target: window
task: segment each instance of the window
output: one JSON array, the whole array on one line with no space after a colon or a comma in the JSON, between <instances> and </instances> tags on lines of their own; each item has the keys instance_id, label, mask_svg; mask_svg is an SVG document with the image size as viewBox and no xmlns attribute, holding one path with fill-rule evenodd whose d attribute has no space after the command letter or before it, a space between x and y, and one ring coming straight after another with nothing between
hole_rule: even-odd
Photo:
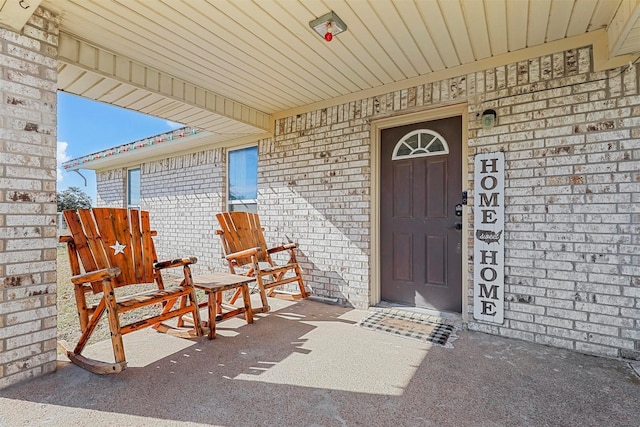
<instances>
[{"instance_id":1,"label":"window","mask_svg":"<svg viewBox=\"0 0 640 427\"><path fill-rule=\"evenodd\" d=\"M141 179L140 168L135 168L127 170L127 207L140 207L140 201Z\"/></svg>"},{"instance_id":2,"label":"window","mask_svg":"<svg viewBox=\"0 0 640 427\"><path fill-rule=\"evenodd\" d=\"M393 152L392 160L406 159L409 158L447 154L449 153L448 144L441 135L434 131L426 129L421 129L410 132L400 139L396 145Z\"/></svg>"},{"instance_id":3,"label":"window","mask_svg":"<svg viewBox=\"0 0 640 427\"><path fill-rule=\"evenodd\" d=\"M251 147L229 151L228 156L228 198L228 211L244 211L257 213L257 182L258 150L256 145Z\"/></svg>"}]
</instances>

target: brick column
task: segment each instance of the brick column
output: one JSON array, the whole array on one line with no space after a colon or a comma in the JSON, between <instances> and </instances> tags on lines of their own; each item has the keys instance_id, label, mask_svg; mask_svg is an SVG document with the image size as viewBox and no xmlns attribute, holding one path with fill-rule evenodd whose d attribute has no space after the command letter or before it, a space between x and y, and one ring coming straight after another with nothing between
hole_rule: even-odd
<instances>
[{"instance_id":1,"label":"brick column","mask_svg":"<svg viewBox=\"0 0 640 427\"><path fill-rule=\"evenodd\" d=\"M0 389L5 387L55 370L56 366L56 152L56 100L58 21L49 11L39 8L20 34L0 27Z\"/></svg>"}]
</instances>

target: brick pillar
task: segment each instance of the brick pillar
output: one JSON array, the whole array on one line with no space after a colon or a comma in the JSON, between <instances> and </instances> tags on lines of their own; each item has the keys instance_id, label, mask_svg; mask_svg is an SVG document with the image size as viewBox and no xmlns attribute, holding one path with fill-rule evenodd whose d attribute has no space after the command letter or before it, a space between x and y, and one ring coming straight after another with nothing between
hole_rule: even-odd
<instances>
[{"instance_id":1,"label":"brick pillar","mask_svg":"<svg viewBox=\"0 0 640 427\"><path fill-rule=\"evenodd\" d=\"M49 12L41 8L35 12L20 34L0 27L0 389L5 387L55 370L56 366L56 173L56 101L58 20Z\"/></svg>"}]
</instances>

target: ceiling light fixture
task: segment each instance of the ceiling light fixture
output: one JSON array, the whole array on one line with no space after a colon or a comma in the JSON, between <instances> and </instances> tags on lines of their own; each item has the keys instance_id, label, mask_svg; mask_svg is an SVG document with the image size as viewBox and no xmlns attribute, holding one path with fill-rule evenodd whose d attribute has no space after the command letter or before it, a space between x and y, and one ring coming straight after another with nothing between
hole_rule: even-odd
<instances>
[{"instance_id":1,"label":"ceiling light fixture","mask_svg":"<svg viewBox=\"0 0 640 427\"><path fill-rule=\"evenodd\" d=\"M332 11L324 15L311 21L309 24L311 28L328 42L332 41L333 37L347 30L346 24Z\"/></svg>"}]
</instances>

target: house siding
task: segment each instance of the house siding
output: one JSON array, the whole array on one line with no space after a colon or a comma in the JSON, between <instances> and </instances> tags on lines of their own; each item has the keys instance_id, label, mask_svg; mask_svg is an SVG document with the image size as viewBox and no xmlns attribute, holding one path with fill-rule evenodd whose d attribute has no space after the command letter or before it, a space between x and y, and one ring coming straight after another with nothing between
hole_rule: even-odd
<instances>
[{"instance_id":1,"label":"house siding","mask_svg":"<svg viewBox=\"0 0 640 427\"><path fill-rule=\"evenodd\" d=\"M219 238L215 233L217 222L215 216L222 208L225 185L223 175L225 158L224 149L215 149L159 160L141 165L141 202L142 208L151 212L151 226L159 232L155 240L159 259L172 259L177 257L194 256L198 257L198 263L192 266L192 273L199 274L228 268L223 263L222 252L219 242Z\"/></svg>"},{"instance_id":2,"label":"house siding","mask_svg":"<svg viewBox=\"0 0 640 427\"><path fill-rule=\"evenodd\" d=\"M96 206L126 207L126 185L127 169L120 168L111 170L98 172L96 174L96 184L98 188Z\"/></svg>"},{"instance_id":3,"label":"house siding","mask_svg":"<svg viewBox=\"0 0 640 427\"><path fill-rule=\"evenodd\" d=\"M498 113L498 126L484 131L477 121L469 121L469 172L473 173L472 155L479 152L504 150L506 159L505 236L505 323L498 327L471 321L469 328L605 356L640 358L640 342L635 332L640 326L638 291L640 283L639 211L637 203L640 186L640 144L636 127L640 110L636 69L624 73L619 69L598 73L591 72L589 49L581 49L535 59L504 68L505 83L481 94L482 108L494 108ZM470 105L470 113L480 112L481 108Z\"/></svg>"},{"instance_id":4,"label":"house siding","mask_svg":"<svg viewBox=\"0 0 640 427\"><path fill-rule=\"evenodd\" d=\"M0 296L0 389L55 370L56 366L56 148L56 101L58 20L44 9L37 9L20 34L0 27L0 144L2 151L0 158Z\"/></svg>"},{"instance_id":5,"label":"house siding","mask_svg":"<svg viewBox=\"0 0 640 427\"><path fill-rule=\"evenodd\" d=\"M223 175L225 162L225 149L212 149L144 163L140 164L141 209L150 211L151 227L159 233L154 239L159 259L171 259L187 256L196 256L199 262L191 267L194 274L199 274L227 268L223 256L218 237L215 233L217 226L215 214L222 210L225 197L225 180ZM97 206L126 207L126 186L127 168L97 172Z\"/></svg>"},{"instance_id":6,"label":"house siding","mask_svg":"<svg viewBox=\"0 0 640 427\"><path fill-rule=\"evenodd\" d=\"M372 148L371 121L459 103L468 105L467 152L467 179L463 187L469 190L468 253L473 254L473 160L476 153L504 151L506 159L505 190L505 323L498 325L473 321L473 259L464 260L469 279L466 309L467 325L471 329L604 356L640 358L640 178L640 144L639 140L640 106L637 69L622 73L622 69L593 73L590 47L562 52L347 103L276 120L274 137L259 141L259 209L269 242L277 242L289 238L300 243L299 256L307 285L317 294L364 309L370 302L372 201L371 186ZM208 160L210 176L218 183L219 196L194 202L204 178L193 165L183 165L184 182L160 183L165 173L143 174L143 189L154 189L153 198L143 192L144 206L170 215L165 228L175 227L173 245L192 250L213 266L220 251L218 244L210 245L210 220L217 209L224 209L223 161ZM195 212L204 212L205 219L181 219L168 205L193 202ZM483 130L478 115L489 108L497 110L497 126ZM192 223L202 226L200 241L193 243Z\"/></svg>"},{"instance_id":7,"label":"house siding","mask_svg":"<svg viewBox=\"0 0 640 427\"><path fill-rule=\"evenodd\" d=\"M268 224L281 239L286 235L299 244L298 259L305 274L305 280L315 294L335 299L340 303L365 308L369 305L371 196L370 191L370 126L367 119L368 111L363 102L354 102L276 121L276 133L273 140L262 141L259 147L259 211L264 218L261 223Z\"/></svg>"}]
</instances>

